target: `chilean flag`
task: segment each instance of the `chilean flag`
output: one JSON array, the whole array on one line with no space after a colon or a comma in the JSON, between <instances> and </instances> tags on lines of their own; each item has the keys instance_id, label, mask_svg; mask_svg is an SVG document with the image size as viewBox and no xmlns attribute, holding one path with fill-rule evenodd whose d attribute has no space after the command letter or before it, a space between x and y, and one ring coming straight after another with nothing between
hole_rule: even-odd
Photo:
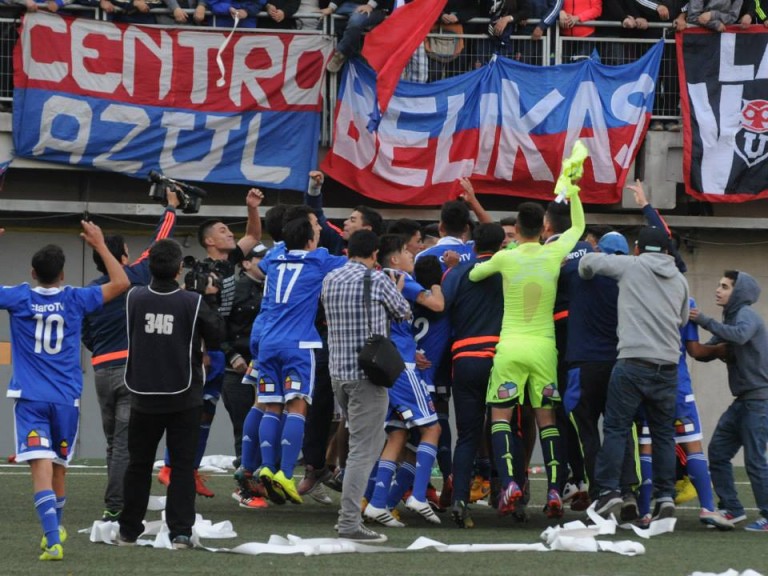
<instances>
[{"instance_id":1,"label":"chilean flag","mask_svg":"<svg viewBox=\"0 0 768 576\"><path fill-rule=\"evenodd\" d=\"M377 97L381 114L385 112L403 71L408 61L418 46L422 43L442 12L447 0L414 0L395 10L383 23L366 35L362 55L377 74Z\"/></svg>"}]
</instances>

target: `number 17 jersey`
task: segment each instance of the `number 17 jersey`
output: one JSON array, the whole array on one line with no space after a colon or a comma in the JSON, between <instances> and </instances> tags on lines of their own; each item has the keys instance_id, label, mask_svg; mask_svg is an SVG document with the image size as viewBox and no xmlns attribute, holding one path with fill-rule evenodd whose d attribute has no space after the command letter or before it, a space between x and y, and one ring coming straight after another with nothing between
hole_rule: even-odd
<instances>
[{"instance_id":1,"label":"number 17 jersey","mask_svg":"<svg viewBox=\"0 0 768 576\"><path fill-rule=\"evenodd\" d=\"M323 279L328 272L347 263L347 257L330 255L324 247L312 251L298 250L290 250L276 256L268 261L266 286L263 300L267 302L266 308L262 305L263 314L259 346L275 348L322 348L322 341L314 325Z\"/></svg>"},{"instance_id":2,"label":"number 17 jersey","mask_svg":"<svg viewBox=\"0 0 768 576\"><path fill-rule=\"evenodd\" d=\"M7 393L8 397L76 406L82 393L82 373L80 361L80 335L83 316L100 308L103 303L102 286L79 288L67 286L60 288L32 287L27 283L16 286L9 286L0 288L0 309L9 310L13 372Z\"/></svg>"}]
</instances>

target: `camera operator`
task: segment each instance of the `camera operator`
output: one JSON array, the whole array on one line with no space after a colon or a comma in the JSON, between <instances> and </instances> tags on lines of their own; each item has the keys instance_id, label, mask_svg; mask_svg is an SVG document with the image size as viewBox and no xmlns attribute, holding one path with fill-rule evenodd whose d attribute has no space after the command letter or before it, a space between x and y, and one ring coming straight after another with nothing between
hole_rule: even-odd
<instances>
[{"instance_id":1,"label":"camera operator","mask_svg":"<svg viewBox=\"0 0 768 576\"><path fill-rule=\"evenodd\" d=\"M225 333L225 323L215 310L215 296L181 290L177 281L181 272L182 249L175 241L166 239L157 242L149 251L149 264L152 280L148 287L133 287L126 297L126 308L129 348L124 380L132 395L129 431L129 461L125 476L125 503L120 519L119 545L132 545L144 530L143 521L149 498L151 473L157 447L164 434L172 468L165 513L173 547L178 549L191 548L192 527L195 520L195 491L194 468L195 452L203 402L203 342L208 350L217 349Z\"/></svg>"},{"instance_id":2,"label":"camera operator","mask_svg":"<svg viewBox=\"0 0 768 576\"><path fill-rule=\"evenodd\" d=\"M125 295L121 295L107 304L101 309L85 317L82 326L82 342L92 354L91 364L94 370L95 386L100 408L103 429L107 445L107 484L104 496L105 507L102 520L113 521L118 519L123 506L123 479L128 459L128 422L130 414L130 395L124 384L124 369L128 352L125 309ZM122 236L114 235L105 237L105 242L110 252L122 265L133 287L150 284L150 276L148 256L149 247L131 264L127 246ZM150 246L158 241L172 236L176 221L176 209L179 203L176 193L166 187L166 208L155 231ZM103 260L94 249L93 259L101 276L92 281L89 286L105 284L109 280Z\"/></svg>"},{"instance_id":3,"label":"camera operator","mask_svg":"<svg viewBox=\"0 0 768 576\"><path fill-rule=\"evenodd\" d=\"M235 285L235 294L232 309L227 321L227 344L232 347L233 360L229 364L233 367L225 372L222 393L222 400L231 420L233 428L236 459L233 467L238 468L241 463L242 441L244 420L255 400L255 391L252 385L243 382L242 376L252 358L250 347L250 336L253 323L260 310L264 287L263 275L258 271L258 267L268 250L263 244L257 244L245 257L241 263L242 271ZM242 495L238 489L238 496L242 499L251 495Z\"/></svg>"},{"instance_id":4,"label":"camera operator","mask_svg":"<svg viewBox=\"0 0 768 576\"><path fill-rule=\"evenodd\" d=\"M259 209L265 195L259 190L251 187L246 198L248 215L245 234L239 241L235 241L234 235L225 223L217 219L207 220L198 227L198 241L206 251L207 257L200 262L212 270L211 277L218 289L217 301L219 314L225 321L229 316L235 296L236 266L257 245L261 238L261 224ZM237 370L239 356L228 343L224 343L221 350L208 354L209 362L206 382L203 395L204 406L200 424L199 444L195 460L195 476L197 493L202 496L213 497L214 493L206 486L204 480L197 472L206 448L208 437L222 388L225 368ZM158 476L158 480L167 486L170 481L170 471L168 457Z\"/></svg>"}]
</instances>

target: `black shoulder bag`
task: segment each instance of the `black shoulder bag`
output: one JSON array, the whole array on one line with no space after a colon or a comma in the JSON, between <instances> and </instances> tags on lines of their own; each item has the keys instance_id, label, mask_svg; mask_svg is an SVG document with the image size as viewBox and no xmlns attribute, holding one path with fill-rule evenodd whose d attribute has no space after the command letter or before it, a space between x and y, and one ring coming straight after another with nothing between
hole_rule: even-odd
<instances>
[{"instance_id":1,"label":"black shoulder bag","mask_svg":"<svg viewBox=\"0 0 768 576\"><path fill-rule=\"evenodd\" d=\"M372 272L369 268L365 273L364 280L364 304L369 334L365 344L358 354L358 363L370 381L377 386L391 388L405 368L404 362L397 348L387 336L373 333L372 324L371 279Z\"/></svg>"}]
</instances>

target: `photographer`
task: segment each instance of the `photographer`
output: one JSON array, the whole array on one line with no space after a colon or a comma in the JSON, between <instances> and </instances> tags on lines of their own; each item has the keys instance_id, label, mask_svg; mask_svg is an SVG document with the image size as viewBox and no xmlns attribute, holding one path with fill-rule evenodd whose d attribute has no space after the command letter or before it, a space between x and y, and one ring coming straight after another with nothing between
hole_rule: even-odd
<instances>
[{"instance_id":1,"label":"photographer","mask_svg":"<svg viewBox=\"0 0 768 576\"><path fill-rule=\"evenodd\" d=\"M123 479L128 458L128 423L130 412L130 395L124 384L124 369L128 353L125 313L125 296L121 295L107 304L101 309L85 317L82 326L82 342L92 354L91 362L94 372L95 385L107 447L107 484L104 496L105 509L102 517L102 521L117 521L123 506ZM114 235L105 237L105 242L110 252L122 265L132 286L143 286L150 283L150 275L148 257L149 247L131 264L127 246L122 236ZM179 203L176 193L166 187L166 208L154 233L151 244L172 236L176 221L176 209ZM92 281L89 286L102 285L109 281L104 261L94 249L93 260L101 276Z\"/></svg>"},{"instance_id":2,"label":"photographer","mask_svg":"<svg viewBox=\"0 0 768 576\"><path fill-rule=\"evenodd\" d=\"M261 238L261 222L258 210L265 195L259 190L251 187L246 198L248 216L245 235L236 243L233 234L225 223L220 220L207 220L198 227L198 241L206 251L207 257L195 265L191 277L200 276L195 273L195 269L211 270L210 276L218 290L217 301L219 314L224 321L228 318L234 301L236 276L235 266L257 245ZM204 391L204 407L201 419L198 449L195 459L195 471L198 468L204 454L217 403L222 389L225 366L242 374L247 366L229 344L225 343L220 351L208 354L209 363ZM203 479L196 473L196 490L199 495L212 498L215 494L206 486ZM166 456L166 461L158 476L158 480L167 486L170 481L170 467ZM198 291L202 291L203 286L197 285ZM189 273L185 279L185 285L190 277Z\"/></svg>"},{"instance_id":3,"label":"photographer","mask_svg":"<svg viewBox=\"0 0 768 576\"><path fill-rule=\"evenodd\" d=\"M151 472L158 444L164 433L172 469L165 512L173 548L192 548L191 536L195 517L195 489L194 470L195 452L203 402L203 342L208 350L218 348L225 332L224 321L209 304L216 300L214 295L203 296L197 293L180 289L177 280L181 272L182 256L181 248L175 241L166 239L157 242L149 251L149 264L152 280L149 287L133 287L126 297L126 314L128 330L129 352L125 374L125 383L132 395L129 435L129 461L125 476L125 503L120 519L119 545L132 545L144 530L143 521L149 497Z\"/></svg>"}]
</instances>

